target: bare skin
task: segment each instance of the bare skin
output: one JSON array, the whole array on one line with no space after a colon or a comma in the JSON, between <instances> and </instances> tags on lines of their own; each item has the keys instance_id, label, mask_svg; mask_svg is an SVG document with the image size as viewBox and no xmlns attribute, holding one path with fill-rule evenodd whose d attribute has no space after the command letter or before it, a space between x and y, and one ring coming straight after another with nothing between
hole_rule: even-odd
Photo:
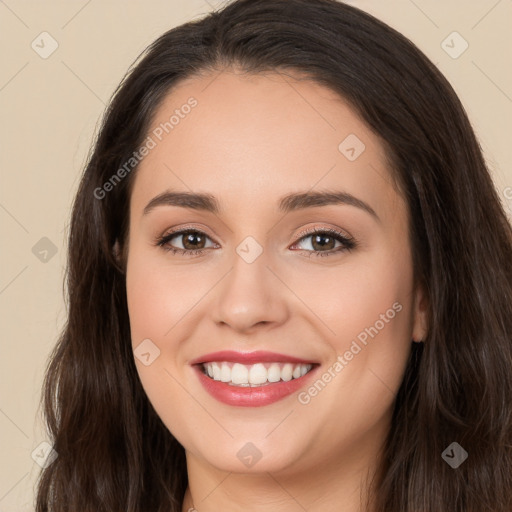
<instances>
[{"instance_id":1,"label":"bare skin","mask_svg":"<svg viewBox=\"0 0 512 512\"><path fill-rule=\"evenodd\" d=\"M425 301L422 289L414 284L406 204L393 185L380 141L337 94L314 82L275 73L248 75L233 70L186 80L171 91L156 113L148 135L193 96L198 103L145 157L137 171L131 199L127 267L127 293L133 348L149 338L161 353L148 367L135 359L143 387L160 418L186 450L189 484L181 511L194 507L199 512L237 511L314 512L329 510L360 512L365 479L378 471L378 456L389 430L394 397L401 383L412 340L423 340L426 334ZM316 393L303 389L277 402L259 407L238 407L219 402L205 391L189 362L205 353L228 349L239 351L269 350L319 362L318 378L330 372L330 381ZM367 204L377 216L353 204L331 204L282 213L278 209L279 199L290 193L342 190ZM217 213L161 204L144 215L144 208L155 197L168 190L211 194L221 206ZM191 241L204 250L201 254L174 254L155 244L157 237L185 228L198 230L204 237ZM250 264L235 251L247 237L252 237L263 252ZM333 229L356 242L351 251L327 233L318 239L304 230ZM249 442L256 446L262 457L249 468L236 453ZM347 151L338 145L352 133L366 145L362 153ZM376 331L352 358L345 355L372 325ZM176 235L166 246L193 251L185 235ZM341 372L333 369L339 355L346 362Z\"/></svg>"}]
</instances>

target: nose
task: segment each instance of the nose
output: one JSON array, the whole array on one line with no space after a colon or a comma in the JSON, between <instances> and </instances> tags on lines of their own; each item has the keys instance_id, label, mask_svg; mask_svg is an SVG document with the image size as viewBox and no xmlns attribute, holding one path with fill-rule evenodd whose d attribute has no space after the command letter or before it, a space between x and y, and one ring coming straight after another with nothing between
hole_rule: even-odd
<instances>
[{"instance_id":1,"label":"nose","mask_svg":"<svg viewBox=\"0 0 512 512\"><path fill-rule=\"evenodd\" d=\"M233 262L233 266L218 286L214 302L212 315L214 322L218 325L228 326L240 333L248 334L262 328L270 329L284 323L289 315L289 309L287 303L288 292L286 287L269 265L264 253L250 264L236 253Z\"/></svg>"}]
</instances>

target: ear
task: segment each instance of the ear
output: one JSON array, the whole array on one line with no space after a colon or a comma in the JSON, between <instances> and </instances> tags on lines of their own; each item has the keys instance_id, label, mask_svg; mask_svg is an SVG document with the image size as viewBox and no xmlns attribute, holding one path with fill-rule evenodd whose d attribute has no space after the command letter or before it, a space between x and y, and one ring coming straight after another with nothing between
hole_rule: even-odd
<instances>
[{"instance_id":1,"label":"ear","mask_svg":"<svg viewBox=\"0 0 512 512\"><path fill-rule=\"evenodd\" d=\"M428 331L428 323L427 319L428 309L428 300L423 285L417 284L415 292L415 296L413 306L413 312L414 316L413 325L412 340L416 342L421 342L426 339Z\"/></svg>"},{"instance_id":2,"label":"ear","mask_svg":"<svg viewBox=\"0 0 512 512\"><path fill-rule=\"evenodd\" d=\"M117 263L117 265L120 271L124 274L124 264L122 251L121 251L119 242L116 238L116 241L112 248L112 254L114 257Z\"/></svg>"}]
</instances>

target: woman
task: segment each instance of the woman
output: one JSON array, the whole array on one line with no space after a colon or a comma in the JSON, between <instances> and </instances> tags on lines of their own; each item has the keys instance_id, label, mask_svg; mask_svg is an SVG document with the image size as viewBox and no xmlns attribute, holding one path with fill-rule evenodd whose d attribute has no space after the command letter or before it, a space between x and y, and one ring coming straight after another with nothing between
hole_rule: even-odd
<instances>
[{"instance_id":1,"label":"woman","mask_svg":"<svg viewBox=\"0 0 512 512\"><path fill-rule=\"evenodd\" d=\"M409 40L365 12L331 0L238 0L202 19L171 30L154 42L118 88L106 113L75 200L70 228L68 274L69 318L46 372L44 406L57 458L40 476L36 510L211 511L226 510L416 512L503 512L512 509L511 445L512 333L512 233L464 109L446 79Z\"/></svg>"}]
</instances>

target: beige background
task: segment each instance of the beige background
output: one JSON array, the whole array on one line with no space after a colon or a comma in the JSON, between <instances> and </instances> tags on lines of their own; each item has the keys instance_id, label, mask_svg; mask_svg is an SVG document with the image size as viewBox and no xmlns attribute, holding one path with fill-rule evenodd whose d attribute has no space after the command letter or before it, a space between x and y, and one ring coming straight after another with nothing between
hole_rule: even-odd
<instances>
[{"instance_id":1,"label":"beige background","mask_svg":"<svg viewBox=\"0 0 512 512\"><path fill-rule=\"evenodd\" d=\"M41 467L34 460L43 460L40 444L47 440L39 415L40 390L47 357L65 320L63 288L67 228L71 203L97 122L112 92L131 63L148 44L169 28L198 17L222 4L213 0L121 1L0 1L0 33L3 65L0 70L1 142L0 224L2 243L0 274L0 303L2 334L0 366L0 512L33 511L34 484ZM450 81L466 108L491 168L496 186L512 217L512 193L506 198L505 191L512 186L511 151L512 74L510 68L512 0L387 0L354 0L349 2L369 12L406 35L422 49ZM441 43L456 30L470 46L457 59L445 53ZM40 52L51 47L48 37L41 43L41 32L48 32L58 43L58 49L45 60L30 47L34 40ZM462 40L447 41L454 51L461 49ZM41 252L51 244L42 237L48 238L58 252Z\"/></svg>"}]
</instances>

